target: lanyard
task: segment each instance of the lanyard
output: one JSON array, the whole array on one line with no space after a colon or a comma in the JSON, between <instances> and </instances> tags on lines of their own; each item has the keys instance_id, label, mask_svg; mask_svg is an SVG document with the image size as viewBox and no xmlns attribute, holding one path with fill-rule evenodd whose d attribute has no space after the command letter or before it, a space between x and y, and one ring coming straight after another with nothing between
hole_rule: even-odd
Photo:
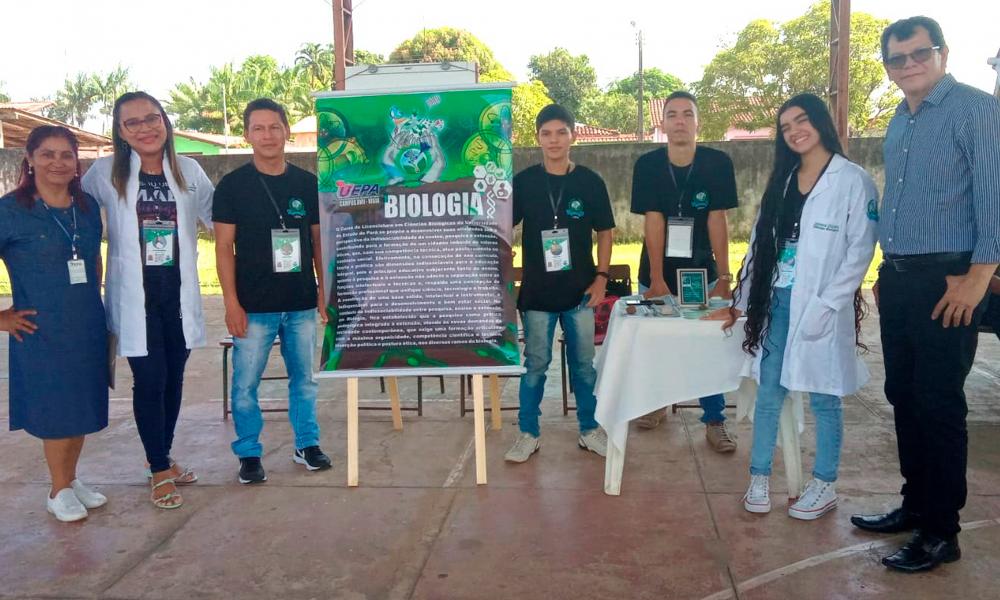
<instances>
[{"instance_id":1,"label":"lanyard","mask_svg":"<svg viewBox=\"0 0 1000 600\"><path fill-rule=\"evenodd\" d=\"M685 178L683 188L678 186L673 165L668 156L668 170L674 187L678 192L678 217L683 217L683 197L688 188L688 184L695 167L695 162L693 158Z\"/></svg>"},{"instance_id":2,"label":"lanyard","mask_svg":"<svg viewBox=\"0 0 1000 600\"><path fill-rule=\"evenodd\" d=\"M75 207L75 200L71 205L73 220L73 231L72 235L51 210L49 206L43 201L42 203L49 214L64 233L71 244L72 254L73 261L78 259L78 255L76 243L78 239L77 228L77 219Z\"/></svg>"},{"instance_id":3,"label":"lanyard","mask_svg":"<svg viewBox=\"0 0 1000 600\"><path fill-rule=\"evenodd\" d=\"M554 223L553 228L557 229L559 225L559 216L558 212L562 202L565 185L565 180L559 188L558 198L557 200L554 196L551 188L549 175L547 171L545 179L547 191L554 217ZM569 174L571 165L568 165L564 176Z\"/></svg>"},{"instance_id":4,"label":"lanyard","mask_svg":"<svg viewBox=\"0 0 1000 600\"><path fill-rule=\"evenodd\" d=\"M283 231L288 231L282 214L269 187L262 176L258 172L258 178L275 210Z\"/></svg>"},{"instance_id":5,"label":"lanyard","mask_svg":"<svg viewBox=\"0 0 1000 600\"><path fill-rule=\"evenodd\" d=\"M801 216L806 202L811 195L816 186L822 178L825 172L832 161L833 155L831 154L812 187L806 194L803 194L803 200L800 206L796 207L796 212L790 239L794 241L798 240L800 233L800 226ZM787 197L788 191L793 180L796 176L801 164L797 164L792 170L786 181L783 193L782 210L786 209ZM798 185L796 180L796 186Z\"/></svg>"}]
</instances>

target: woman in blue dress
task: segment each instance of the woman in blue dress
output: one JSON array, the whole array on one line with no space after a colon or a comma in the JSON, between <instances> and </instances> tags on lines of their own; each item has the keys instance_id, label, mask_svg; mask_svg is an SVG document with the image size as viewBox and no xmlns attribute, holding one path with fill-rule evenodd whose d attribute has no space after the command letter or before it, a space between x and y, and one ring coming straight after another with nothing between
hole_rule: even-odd
<instances>
[{"instance_id":1,"label":"woman in blue dress","mask_svg":"<svg viewBox=\"0 0 1000 600\"><path fill-rule=\"evenodd\" d=\"M43 440L44 453L52 481L46 509L62 522L85 519L88 510L102 506L108 499L77 479L76 469L86 435L105 428L108 421L108 357L106 320L99 290L102 274L100 248L102 226L98 204L81 190L77 140L70 130L55 125L35 128L28 137L19 186L0 200L0 257L5 262L12 285L13 305L0 313L0 330L9 332L10 408L10 430L22 430Z\"/></svg>"}]
</instances>

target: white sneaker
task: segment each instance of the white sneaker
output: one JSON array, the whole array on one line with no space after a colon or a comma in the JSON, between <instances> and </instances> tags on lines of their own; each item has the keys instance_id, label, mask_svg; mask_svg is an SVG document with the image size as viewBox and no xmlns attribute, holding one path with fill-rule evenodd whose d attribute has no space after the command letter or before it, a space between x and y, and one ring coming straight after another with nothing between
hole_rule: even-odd
<instances>
[{"instance_id":1,"label":"white sneaker","mask_svg":"<svg viewBox=\"0 0 1000 600\"><path fill-rule=\"evenodd\" d=\"M581 433L578 439L578 444L581 449L588 450L597 454L602 457L606 457L608 440L606 432L602 428L598 427Z\"/></svg>"},{"instance_id":2,"label":"white sneaker","mask_svg":"<svg viewBox=\"0 0 1000 600\"><path fill-rule=\"evenodd\" d=\"M74 494L83 506L88 509L92 509L100 507L107 503L107 497L100 493L86 486L78 479L74 479L71 483L71 487Z\"/></svg>"},{"instance_id":3,"label":"white sneaker","mask_svg":"<svg viewBox=\"0 0 1000 600\"><path fill-rule=\"evenodd\" d=\"M540 447L540 438L527 433L521 432L512 447L508 450L504 457L506 462L522 463L526 462L534 452L538 451Z\"/></svg>"},{"instance_id":4,"label":"white sneaker","mask_svg":"<svg viewBox=\"0 0 1000 600\"><path fill-rule=\"evenodd\" d=\"M762 514L769 513L771 509L771 503L769 493L769 476L765 475L751 475L751 479L749 487L743 499L744 503L744 507L748 512Z\"/></svg>"},{"instance_id":5,"label":"white sneaker","mask_svg":"<svg viewBox=\"0 0 1000 600\"><path fill-rule=\"evenodd\" d=\"M799 498L788 510L789 516L800 520L813 520L817 519L836 507L838 500L834 482L827 482L814 478L809 482Z\"/></svg>"},{"instance_id":6,"label":"white sneaker","mask_svg":"<svg viewBox=\"0 0 1000 600\"><path fill-rule=\"evenodd\" d=\"M78 521L88 516L87 510L77 497L71 488L64 488L58 492L54 498L47 498L47 510L56 517L59 521L66 522Z\"/></svg>"}]
</instances>

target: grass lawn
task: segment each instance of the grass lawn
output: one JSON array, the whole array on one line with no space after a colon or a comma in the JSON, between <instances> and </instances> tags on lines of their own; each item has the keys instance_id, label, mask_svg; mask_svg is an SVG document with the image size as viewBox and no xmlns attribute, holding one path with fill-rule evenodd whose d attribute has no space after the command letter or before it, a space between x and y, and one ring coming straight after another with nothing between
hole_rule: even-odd
<instances>
[{"instance_id":1,"label":"grass lawn","mask_svg":"<svg viewBox=\"0 0 1000 600\"><path fill-rule=\"evenodd\" d=\"M221 291L215 268L215 260L214 241L207 239L198 239L198 268L202 294L209 295L220 295ZM612 264L630 264L633 275L633 279L637 278L641 245L637 243L615 245L612 257ZM748 244L744 242L735 242L730 244L730 260L731 270L736 274L746 253ZM881 261L881 250L877 248L876 254L865 278L863 287L870 288L876 279L876 267ZM5 265L0 270L0 294L10 295L10 284ZM518 254L514 260L515 266L521 266L521 248L516 246L515 250ZM102 247L102 254L106 255L106 243Z\"/></svg>"}]
</instances>

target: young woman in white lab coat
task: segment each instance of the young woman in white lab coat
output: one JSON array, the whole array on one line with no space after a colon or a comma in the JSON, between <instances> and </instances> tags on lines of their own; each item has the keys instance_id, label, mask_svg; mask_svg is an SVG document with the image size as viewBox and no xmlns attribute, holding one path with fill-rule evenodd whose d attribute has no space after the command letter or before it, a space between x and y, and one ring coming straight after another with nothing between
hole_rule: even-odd
<instances>
[{"instance_id":1,"label":"young woman in white lab coat","mask_svg":"<svg viewBox=\"0 0 1000 600\"><path fill-rule=\"evenodd\" d=\"M184 501L174 486L193 483L198 479L192 470L179 467L172 459L171 448L181 403L184 368L191 349L205 344L205 331L197 268L197 222L210 229L213 186L199 164L190 158L175 155L171 122L157 99L143 92L129 92L116 99L113 110L114 157L98 158L83 177L82 184L106 212L109 249L105 303L110 331L117 337L117 354L127 358L133 374L133 410L148 464L154 506L164 509L179 508Z\"/></svg>"},{"instance_id":2,"label":"young woman in white lab coat","mask_svg":"<svg viewBox=\"0 0 1000 600\"><path fill-rule=\"evenodd\" d=\"M719 309L708 318L724 320L728 329L740 315L746 314L744 348L748 354L746 374L758 381L750 470L751 481L743 502L746 510L756 513L770 512L769 482L781 408L788 391L808 392L816 423L817 447L813 478L789 511L791 517L806 520L816 519L837 506L836 486L842 438L841 397L856 392L868 379L868 371L858 354L860 323L865 310L859 289L874 254L878 198L873 180L861 167L845 158L831 117L823 101L812 93L792 97L778 111L774 165L741 271L733 309Z\"/></svg>"}]
</instances>

